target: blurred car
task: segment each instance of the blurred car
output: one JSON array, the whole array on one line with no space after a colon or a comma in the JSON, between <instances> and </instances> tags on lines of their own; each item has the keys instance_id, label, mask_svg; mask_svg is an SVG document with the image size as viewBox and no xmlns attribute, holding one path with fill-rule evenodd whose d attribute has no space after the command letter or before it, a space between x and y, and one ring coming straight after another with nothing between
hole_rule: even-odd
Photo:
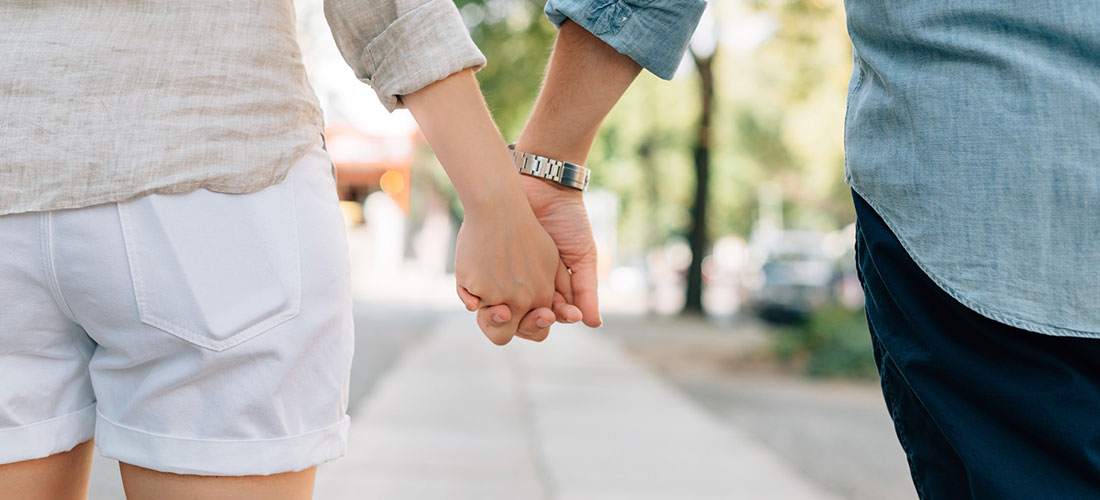
<instances>
[{"instance_id":1,"label":"blurred car","mask_svg":"<svg viewBox=\"0 0 1100 500\"><path fill-rule=\"evenodd\" d=\"M812 312L824 306L830 301L835 275L835 260L824 250L822 234L809 231L779 231L754 242L754 250L759 261L759 268L754 281L750 285L750 308L761 318L772 322L795 323L806 320Z\"/></svg>"}]
</instances>

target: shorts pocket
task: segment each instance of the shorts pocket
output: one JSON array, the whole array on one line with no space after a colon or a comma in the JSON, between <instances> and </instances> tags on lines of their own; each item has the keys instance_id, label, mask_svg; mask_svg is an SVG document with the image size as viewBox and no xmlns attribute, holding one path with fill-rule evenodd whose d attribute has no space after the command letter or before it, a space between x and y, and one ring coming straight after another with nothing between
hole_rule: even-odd
<instances>
[{"instance_id":1,"label":"shorts pocket","mask_svg":"<svg viewBox=\"0 0 1100 500\"><path fill-rule=\"evenodd\" d=\"M140 321L198 346L217 351L228 349L298 315L300 310L301 280L297 223L291 182L283 182L251 194L227 194L201 190L179 195L153 195L117 204Z\"/></svg>"}]
</instances>

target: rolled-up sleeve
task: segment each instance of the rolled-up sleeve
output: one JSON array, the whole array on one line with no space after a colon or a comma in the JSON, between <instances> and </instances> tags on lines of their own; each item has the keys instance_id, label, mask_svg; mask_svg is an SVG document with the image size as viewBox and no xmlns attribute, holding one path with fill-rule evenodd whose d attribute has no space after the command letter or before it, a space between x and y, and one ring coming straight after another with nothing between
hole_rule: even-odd
<instances>
[{"instance_id":1,"label":"rolled-up sleeve","mask_svg":"<svg viewBox=\"0 0 1100 500\"><path fill-rule=\"evenodd\" d=\"M547 0L545 12L550 21L559 27L567 18L583 27L619 52L629 57L646 69L666 80L672 77L679 64L706 5L705 0Z\"/></svg>"},{"instance_id":2,"label":"rolled-up sleeve","mask_svg":"<svg viewBox=\"0 0 1100 500\"><path fill-rule=\"evenodd\" d=\"M471 39L452 0L325 0L325 14L338 48L359 79L371 85L388 110L401 106L400 96L411 93L461 70L469 68L481 69L487 60Z\"/></svg>"}]
</instances>

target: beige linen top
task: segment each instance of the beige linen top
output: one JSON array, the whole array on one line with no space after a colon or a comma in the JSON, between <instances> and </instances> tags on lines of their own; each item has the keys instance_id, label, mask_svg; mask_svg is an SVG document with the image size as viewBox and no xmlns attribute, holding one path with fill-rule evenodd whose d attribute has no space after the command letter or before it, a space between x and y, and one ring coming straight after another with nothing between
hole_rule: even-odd
<instances>
[{"instance_id":1,"label":"beige linen top","mask_svg":"<svg viewBox=\"0 0 1100 500\"><path fill-rule=\"evenodd\" d=\"M292 0L6 0L0 3L0 214L82 207L131 199L153 193L186 192L201 188L228 193L253 192L283 180L289 168L314 144L323 127L318 102L306 78L296 38ZM325 11L340 51L359 78L373 87L389 110L400 104L398 98L464 68L484 66L484 57L470 39L452 0L325 0Z\"/></svg>"}]
</instances>

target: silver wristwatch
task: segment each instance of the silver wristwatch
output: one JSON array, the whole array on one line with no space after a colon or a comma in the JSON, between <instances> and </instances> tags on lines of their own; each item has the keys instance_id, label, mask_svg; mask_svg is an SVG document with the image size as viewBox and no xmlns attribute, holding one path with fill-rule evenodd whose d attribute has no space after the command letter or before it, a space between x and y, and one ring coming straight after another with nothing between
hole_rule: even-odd
<instances>
[{"instance_id":1,"label":"silver wristwatch","mask_svg":"<svg viewBox=\"0 0 1100 500\"><path fill-rule=\"evenodd\" d=\"M512 155L514 164L520 173L549 180L571 188L583 191L588 187L590 173L589 169L579 165L515 150L515 143L507 145Z\"/></svg>"}]
</instances>

